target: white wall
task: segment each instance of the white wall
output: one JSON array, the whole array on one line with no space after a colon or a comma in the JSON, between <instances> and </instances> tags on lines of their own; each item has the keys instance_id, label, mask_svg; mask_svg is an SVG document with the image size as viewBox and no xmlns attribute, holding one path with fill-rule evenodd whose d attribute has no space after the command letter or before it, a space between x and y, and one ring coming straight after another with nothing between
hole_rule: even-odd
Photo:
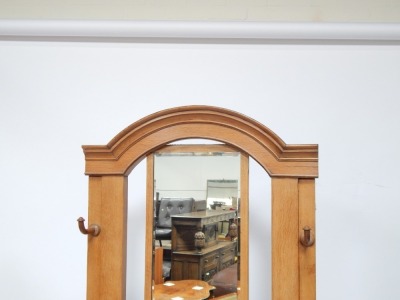
<instances>
[{"instance_id":1,"label":"white wall","mask_svg":"<svg viewBox=\"0 0 400 300\"><path fill-rule=\"evenodd\" d=\"M231 196L239 197L240 193L238 189L240 185L240 155L230 156L186 156L169 156L156 156L154 164L155 192L159 192L159 198L176 197L191 197L197 200L205 200L209 197L208 192L208 180L236 180L235 194Z\"/></svg>"},{"instance_id":2,"label":"white wall","mask_svg":"<svg viewBox=\"0 0 400 300\"><path fill-rule=\"evenodd\" d=\"M180 105L203 104L219 106L238 111L263 123L278 134L286 143L316 143L320 145L320 177L317 181L317 295L320 300L394 300L400 298L400 286L397 279L400 266L400 199L399 176L400 160L397 156L400 150L398 131L400 127L400 55L399 46L350 45L202 44L111 43L23 42L1 41L0 46L0 180L2 208L0 212L0 298L24 300L85 299L86 238L79 233L75 220L80 216L87 217L87 179L84 175L84 158L81 148L82 144L105 144L124 128L140 118L159 110ZM143 238L144 216L138 212L143 203L138 199L130 202L137 207L132 211L139 225L135 227L138 239ZM139 300L143 292L141 283L144 272L139 270L130 280L137 282L139 287L132 297ZM253 263L251 270L252 284L261 278L261 266ZM254 197L252 205L264 205L259 197ZM140 254L144 252L143 243L135 244ZM257 254L260 259L263 253L254 249L253 262ZM136 265L144 263L139 255ZM261 295L269 292L264 286Z\"/></svg>"}]
</instances>

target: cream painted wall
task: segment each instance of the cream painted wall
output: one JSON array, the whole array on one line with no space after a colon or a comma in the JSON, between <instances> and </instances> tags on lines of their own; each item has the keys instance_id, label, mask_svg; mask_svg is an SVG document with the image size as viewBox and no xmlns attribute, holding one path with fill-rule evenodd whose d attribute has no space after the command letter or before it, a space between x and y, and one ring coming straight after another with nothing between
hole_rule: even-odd
<instances>
[{"instance_id":1,"label":"cream painted wall","mask_svg":"<svg viewBox=\"0 0 400 300\"><path fill-rule=\"evenodd\" d=\"M191 20L214 21L273 21L294 22L298 21L315 22L400 22L400 0L353 0L349 1L339 0L212 0L122 0L117 1L71 0L67 1L59 0L0 0L0 18L7 19L70 19L135 20Z\"/></svg>"}]
</instances>

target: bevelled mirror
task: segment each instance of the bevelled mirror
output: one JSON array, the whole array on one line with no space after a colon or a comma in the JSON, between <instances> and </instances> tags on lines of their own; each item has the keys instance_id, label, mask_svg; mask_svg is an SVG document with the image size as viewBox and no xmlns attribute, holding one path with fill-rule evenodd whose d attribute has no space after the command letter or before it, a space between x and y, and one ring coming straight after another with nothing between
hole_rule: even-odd
<instances>
[{"instance_id":1,"label":"bevelled mirror","mask_svg":"<svg viewBox=\"0 0 400 300\"><path fill-rule=\"evenodd\" d=\"M200 290L200 282L209 283L210 293L213 297L228 296L233 299L237 299L237 293L241 290L240 283L241 205L246 212L248 204L248 157L235 148L208 140L196 141L194 145L192 140L184 140L164 147L151 154L152 158L148 160L148 173L154 173L154 179L148 177L147 187L153 184L153 193L148 196L148 201L154 200L154 243L152 298L156 299L165 297L171 289L170 285L186 284L173 296L184 299L193 294L191 290L197 285ZM247 235L244 235L244 244L247 244Z\"/></svg>"}]
</instances>

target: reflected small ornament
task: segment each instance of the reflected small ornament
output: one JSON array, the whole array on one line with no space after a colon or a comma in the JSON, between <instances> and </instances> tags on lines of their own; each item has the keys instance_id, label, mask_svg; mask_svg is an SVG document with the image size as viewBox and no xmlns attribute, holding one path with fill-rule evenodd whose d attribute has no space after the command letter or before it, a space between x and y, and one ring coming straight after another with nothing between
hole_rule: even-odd
<instances>
[{"instance_id":1,"label":"reflected small ornament","mask_svg":"<svg viewBox=\"0 0 400 300\"><path fill-rule=\"evenodd\" d=\"M196 232L194 236L195 247L200 254L205 246L205 234L201 231L197 232Z\"/></svg>"},{"instance_id":2,"label":"reflected small ornament","mask_svg":"<svg viewBox=\"0 0 400 300\"><path fill-rule=\"evenodd\" d=\"M235 223L231 223L229 227L229 233L228 233L232 241L233 240L238 236L238 234L237 225Z\"/></svg>"}]
</instances>

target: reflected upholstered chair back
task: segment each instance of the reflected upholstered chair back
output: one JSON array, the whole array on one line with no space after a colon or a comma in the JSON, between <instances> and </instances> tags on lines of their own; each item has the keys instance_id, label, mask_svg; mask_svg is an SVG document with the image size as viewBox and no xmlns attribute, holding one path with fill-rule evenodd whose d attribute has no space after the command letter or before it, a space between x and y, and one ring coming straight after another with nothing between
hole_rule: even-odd
<instances>
[{"instance_id":1,"label":"reflected upholstered chair back","mask_svg":"<svg viewBox=\"0 0 400 300\"><path fill-rule=\"evenodd\" d=\"M155 235L155 239L159 240L161 245L161 240L171 240L171 216L180 214L185 213L192 212L194 208L194 204L195 200L192 198L161 198L159 207L158 212L156 228Z\"/></svg>"}]
</instances>

